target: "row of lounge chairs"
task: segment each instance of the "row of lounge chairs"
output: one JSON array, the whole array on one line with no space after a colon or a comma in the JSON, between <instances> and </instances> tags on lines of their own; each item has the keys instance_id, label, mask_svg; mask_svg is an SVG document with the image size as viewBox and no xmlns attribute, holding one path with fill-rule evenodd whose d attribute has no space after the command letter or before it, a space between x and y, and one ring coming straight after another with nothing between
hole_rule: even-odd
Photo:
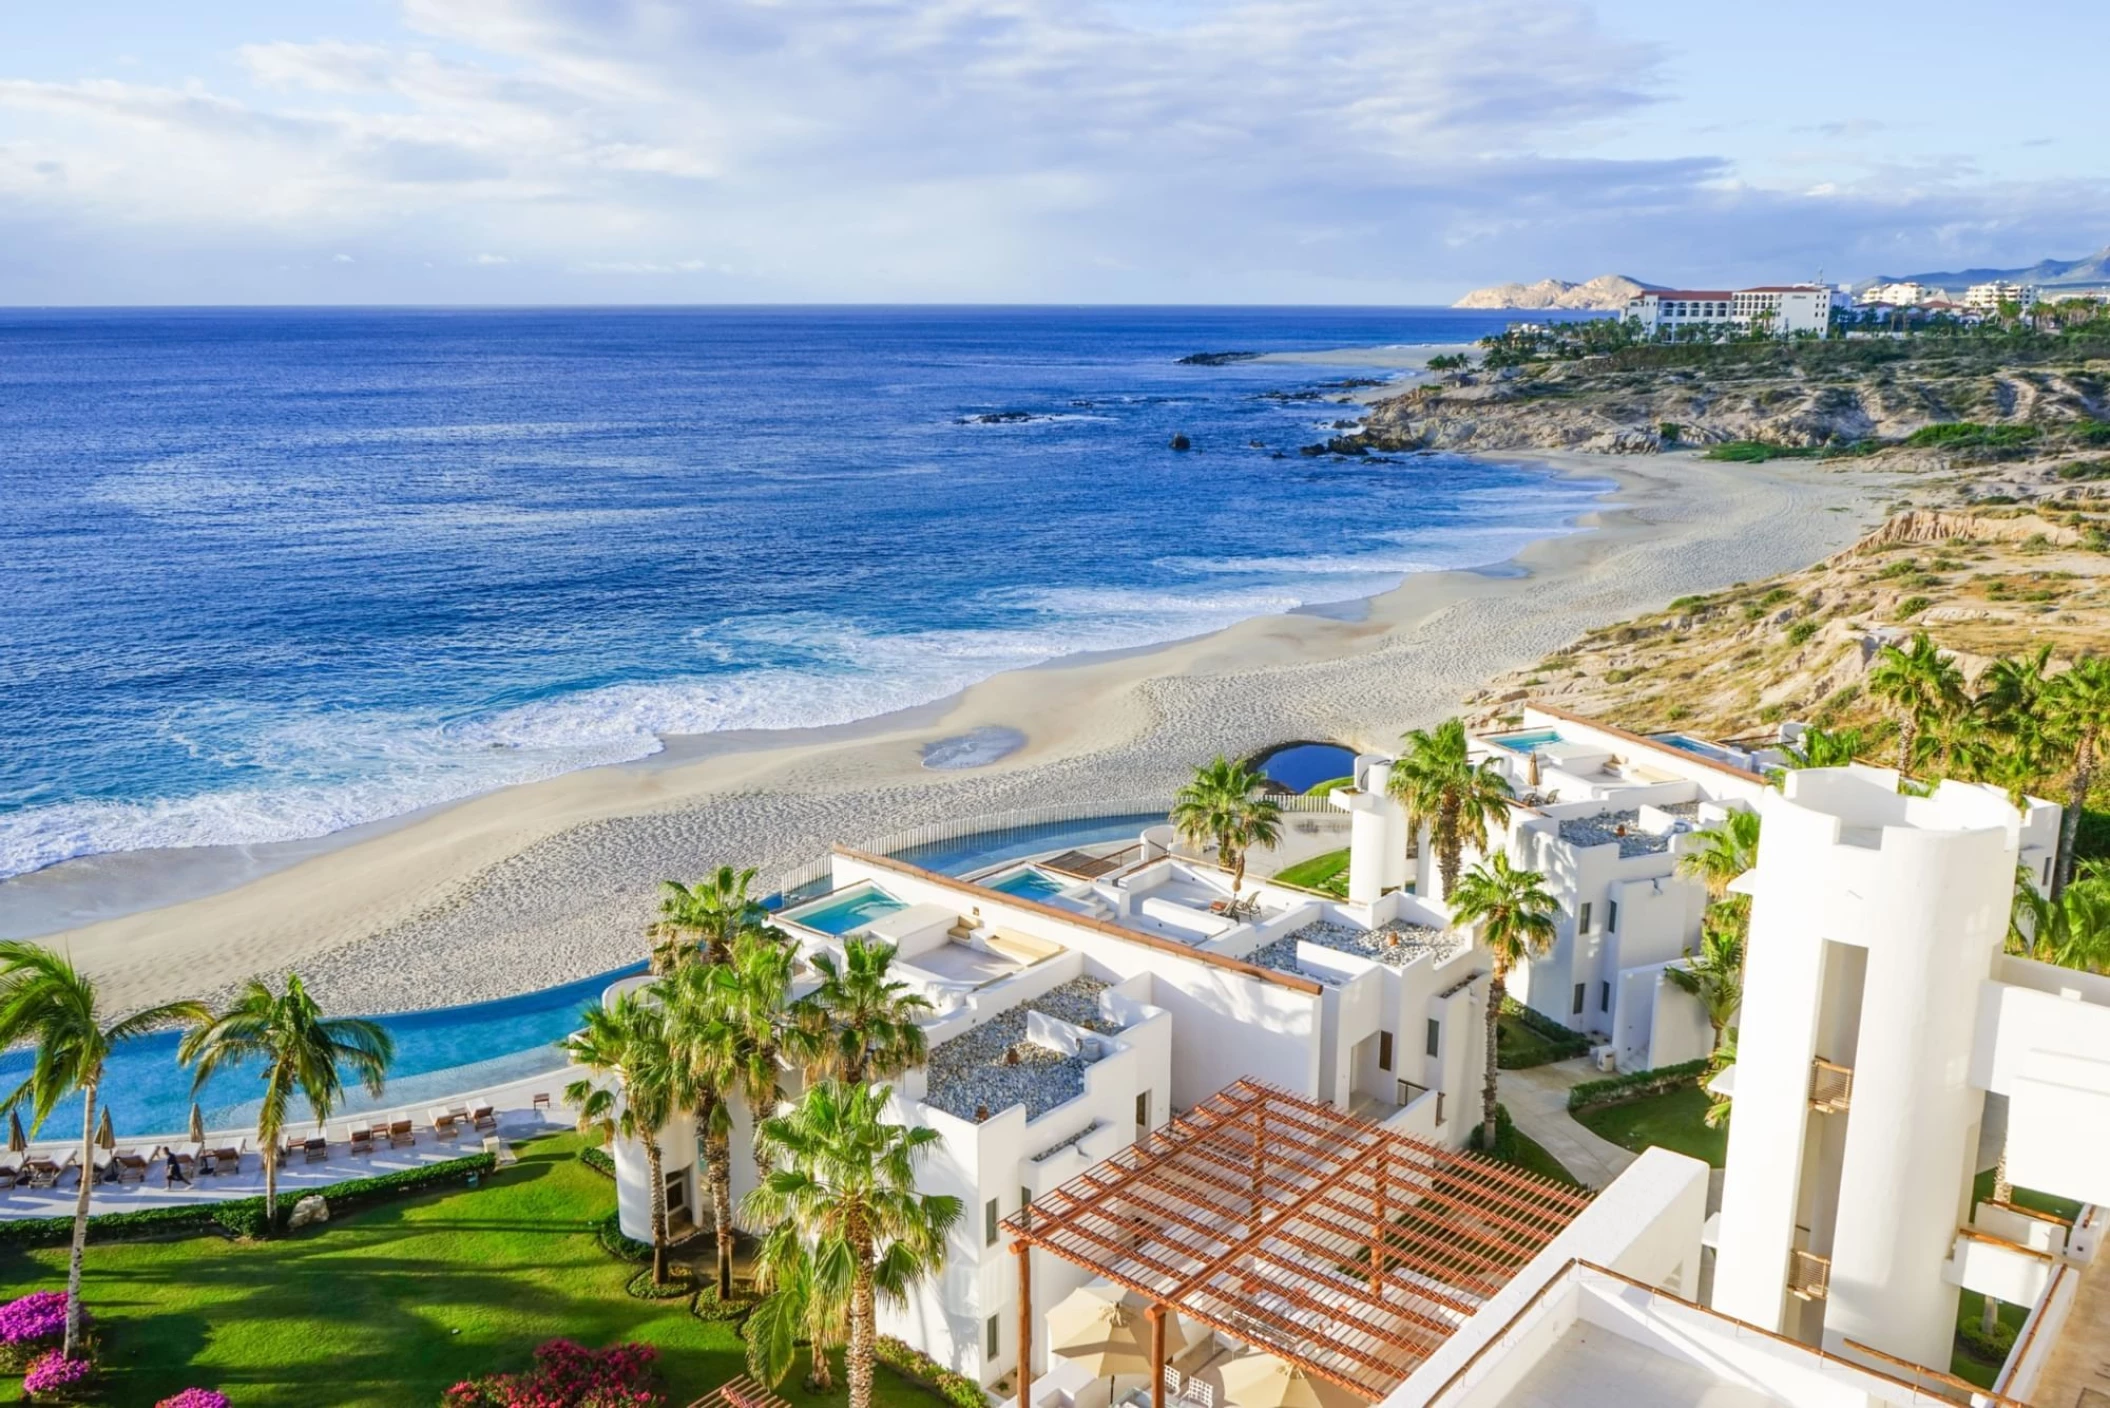
<instances>
[{"instance_id":1,"label":"row of lounge chairs","mask_svg":"<svg viewBox=\"0 0 2110 1408\"><path fill-rule=\"evenodd\" d=\"M161 1171L164 1185L205 1176L239 1173L251 1148L246 1137L230 1141L191 1142L94 1151L94 1179L98 1182L145 1184L151 1172ZM288 1134L281 1152L281 1166L297 1161L309 1163L326 1162L335 1149L355 1156L373 1154L378 1147L414 1148L420 1131L415 1120L404 1117L384 1122L355 1122L337 1127L333 1134ZM55 1189L67 1174L79 1168L79 1154L70 1150L61 1158L32 1153L0 1153L0 1191L23 1185L33 1189ZM495 1110L487 1101L428 1111L426 1126L436 1141L457 1141L465 1130L493 1136L499 1128Z\"/></svg>"}]
</instances>

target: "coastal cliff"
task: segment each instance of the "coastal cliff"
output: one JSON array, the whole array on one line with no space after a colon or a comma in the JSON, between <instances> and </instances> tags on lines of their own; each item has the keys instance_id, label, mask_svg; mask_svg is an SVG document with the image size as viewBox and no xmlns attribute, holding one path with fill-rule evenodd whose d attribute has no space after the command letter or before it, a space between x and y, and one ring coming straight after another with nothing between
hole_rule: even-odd
<instances>
[{"instance_id":1,"label":"coastal cliff","mask_svg":"<svg viewBox=\"0 0 2110 1408\"><path fill-rule=\"evenodd\" d=\"M1655 286L1618 274L1604 274L1578 284L1551 277L1528 284L1513 282L1475 289L1456 301L1452 306L1461 309L1578 310L1602 311L1624 309L1633 296Z\"/></svg>"},{"instance_id":2,"label":"coastal cliff","mask_svg":"<svg viewBox=\"0 0 2110 1408\"><path fill-rule=\"evenodd\" d=\"M1624 454L1654 452L1670 444L1695 447L1749 440L1784 447L1902 440L1931 425L1965 420L1990 425L2077 422L2110 417L2104 376L2087 369L1897 362L1860 366L1807 355L1754 356L1748 362L1686 367L1650 365L1650 348L1643 352L1453 375L1374 404L1345 448L1474 451L1555 449Z\"/></svg>"}]
</instances>

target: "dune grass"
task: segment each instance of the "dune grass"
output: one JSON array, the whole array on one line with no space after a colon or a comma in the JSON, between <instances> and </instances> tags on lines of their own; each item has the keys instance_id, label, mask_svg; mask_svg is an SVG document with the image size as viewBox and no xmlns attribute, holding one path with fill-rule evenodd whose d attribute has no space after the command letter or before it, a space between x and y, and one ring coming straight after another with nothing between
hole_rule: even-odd
<instances>
[{"instance_id":1,"label":"dune grass","mask_svg":"<svg viewBox=\"0 0 2110 1408\"><path fill-rule=\"evenodd\" d=\"M623 1287L632 1269L597 1246L590 1225L614 1206L612 1185L577 1161L578 1137L562 1134L521 1147L522 1161L473 1190L466 1187L375 1206L269 1243L237 1243L213 1237L89 1246L83 1298L98 1324L110 1385L101 1402L147 1406L190 1385L217 1388L242 1405L408 1405L436 1403L444 1388L465 1377L525 1366L535 1344L561 1336L595 1347L633 1339L657 1346L671 1403L686 1403L743 1370L745 1354L732 1326L694 1319L683 1301L655 1303L629 1299ZM0 1294L10 1297L63 1284L64 1248L0 1253ZM936 1397L882 1369L876 1390L888 1408L940 1408ZM841 1404L846 1395L805 1395L796 1370L782 1388L796 1408ZM20 1380L0 1379L0 1402L19 1401Z\"/></svg>"}]
</instances>

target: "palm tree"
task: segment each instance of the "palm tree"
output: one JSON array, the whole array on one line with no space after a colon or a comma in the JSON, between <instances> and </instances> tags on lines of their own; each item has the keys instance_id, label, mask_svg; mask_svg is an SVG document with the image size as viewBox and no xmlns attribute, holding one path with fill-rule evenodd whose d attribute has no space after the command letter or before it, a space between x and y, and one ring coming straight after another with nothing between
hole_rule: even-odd
<instances>
[{"instance_id":1,"label":"palm tree","mask_svg":"<svg viewBox=\"0 0 2110 1408\"><path fill-rule=\"evenodd\" d=\"M813 1074L857 1084L890 1079L924 1062L927 1046L920 1018L934 1009L929 1000L889 974L897 950L890 944L854 936L845 939L843 960L839 965L832 954L820 951L809 960L822 977L816 989L798 1005L802 1053L808 1056Z\"/></svg>"},{"instance_id":2,"label":"palm tree","mask_svg":"<svg viewBox=\"0 0 2110 1408\"><path fill-rule=\"evenodd\" d=\"M1866 746L1862 732L1856 728L1829 730L1813 726L1806 728L1796 743L1784 749L1791 769L1841 767L1853 763Z\"/></svg>"},{"instance_id":3,"label":"palm tree","mask_svg":"<svg viewBox=\"0 0 2110 1408\"><path fill-rule=\"evenodd\" d=\"M1724 898L1732 881L1755 867L1762 819L1757 811L1732 811L1725 820L1699 832L1700 846L1679 856L1676 865L1680 873L1702 881L1711 899L1718 901Z\"/></svg>"},{"instance_id":4,"label":"palm tree","mask_svg":"<svg viewBox=\"0 0 2110 1408\"><path fill-rule=\"evenodd\" d=\"M275 993L263 980L252 978L225 1012L211 1016L184 1037L176 1052L179 1063L194 1067L194 1096L218 1070L251 1062L262 1064L263 1091L256 1132L264 1163L266 1230L275 1230L278 1163L294 1094L303 1095L320 1131L344 1094L347 1072L377 1098L382 1093L394 1051L392 1038L377 1022L356 1018L325 1018L297 974L288 976L284 993Z\"/></svg>"},{"instance_id":5,"label":"palm tree","mask_svg":"<svg viewBox=\"0 0 2110 1408\"><path fill-rule=\"evenodd\" d=\"M1266 780L1259 772L1219 755L1210 763L1197 768L1191 781L1179 791L1169 818L1181 838L1198 847L1214 842L1220 863L1232 869L1234 901L1242 884L1248 850L1255 846L1271 848L1280 840L1280 807L1262 791Z\"/></svg>"},{"instance_id":6,"label":"palm tree","mask_svg":"<svg viewBox=\"0 0 2110 1408\"><path fill-rule=\"evenodd\" d=\"M91 1195L98 1094L108 1057L117 1043L171 1023L195 1021L208 1015L201 1003L181 1002L143 1010L112 1022L101 1009L96 986L61 955L30 942L0 941L0 1050L33 1041L36 1050L29 1075L0 1102L0 1110L13 1111L28 1103L34 1133L61 1102L77 1093L82 1097L82 1148L68 1272L66 1318L62 1354L72 1359L80 1342L82 1268Z\"/></svg>"},{"instance_id":7,"label":"palm tree","mask_svg":"<svg viewBox=\"0 0 2110 1408\"><path fill-rule=\"evenodd\" d=\"M2019 868L2009 935L2009 949L2046 963L2090 972L2110 971L2110 879L2099 875L2083 875L2053 897L2042 896L2031 883L2026 871Z\"/></svg>"},{"instance_id":8,"label":"palm tree","mask_svg":"<svg viewBox=\"0 0 2110 1408\"><path fill-rule=\"evenodd\" d=\"M795 1358L797 1343L802 1337L809 1344L809 1390L831 1393L834 1387L828 1355L844 1345L849 1317L848 1302L823 1288L804 1238L796 1224L786 1221L774 1228L764 1242L755 1261L755 1287L767 1296L751 1313L743 1330L751 1371L764 1383L772 1386L781 1381Z\"/></svg>"},{"instance_id":9,"label":"palm tree","mask_svg":"<svg viewBox=\"0 0 2110 1408\"><path fill-rule=\"evenodd\" d=\"M2052 648L2046 644L2030 655L1998 658L1982 673L1972 707L1985 721L1988 732L2006 741L2011 750L2034 764L2041 765L2047 741L2044 716L2045 695L2051 681L2049 666Z\"/></svg>"},{"instance_id":10,"label":"palm tree","mask_svg":"<svg viewBox=\"0 0 2110 1408\"><path fill-rule=\"evenodd\" d=\"M1707 1014L1713 1034L1710 1052L1721 1049L1724 1035L1741 1002L1744 941L1740 926L1732 917L1716 909L1703 920L1700 951L1686 965L1664 968L1665 977L1681 990L1698 998Z\"/></svg>"},{"instance_id":11,"label":"palm tree","mask_svg":"<svg viewBox=\"0 0 2110 1408\"><path fill-rule=\"evenodd\" d=\"M1901 774L1910 773L1915 760L1915 748L1919 734L1962 708L1965 696L1961 672L1952 660L1945 656L1924 631L1915 634L1907 650L1890 644L1883 647L1866 681L1870 694L1892 705L1898 716L1899 736L1898 769Z\"/></svg>"},{"instance_id":12,"label":"palm tree","mask_svg":"<svg viewBox=\"0 0 2110 1408\"><path fill-rule=\"evenodd\" d=\"M848 1307L849 1408L871 1408L878 1301L904 1304L911 1285L943 1266L946 1236L962 1216L962 1203L954 1196L918 1194L915 1189L916 1163L940 1137L936 1130L888 1124L883 1118L888 1087L825 1081L810 1088L796 1108L761 1123L756 1136L778 1164L744 1202L750 1217L775 1229L766 1247L794 1237L803 1242L812 1268L809 1293Z\"/></svg>"},{"instance_id":13,"label":"palm tree","mask_svg":"<svg viewBox=\"0 0 2110 1408\"><path fill-rule=\"evenodd\" d=\"M1717 1072L1737 1062L1738 1029L1731 1028L1717 1044L1712 1057L1712 1069ZM1709 1129L1718 1128L1729 1119L1732 1112L1732 1096L1715 1094L1703 1116L1703 1122Z\"/></svg>"},{"instance_id":14,"label":"palm tree","mask_svg":"<svg viewBox=\"0 0 2110 1408\"><path fill-rule=\"evenodd\" d=\"M1469 842L1481 851L1487 847L1489 827L1507 822L1512 800L1511 788L1492 761L1471 763L1463 721L1453 717L1432 730L1415 730L1405 735L1406 747L1392 766L1387 791L1405 807L1411 828L1428 827L1437 854L1444 897L1449 898L1458 884L1463 846Z\"/></svg>"},{"instance_id":15,"label":"palm tree","mask_svg":"<svg viewBox=\"0 0 2110 1408\"><path fill-rule=\"evenodd\" d=\"M2071 668L2051 681L2044 693L2045 712L2058 740L2073 749L2073 772L2068 804L2063 820L2060 853L2051 890L2055 898L2071 880L2075 861L2074 848L2079 824L2091 786L2098 743L2105 728L2110 726L2110 657L2094 656L2077 660Z\"/></svg>"},{"instance_id":16,"label":"palm tree","mask_svg":"<svg viewBox=\"0 0 2110 1408\"><path fill-rule=\"evenodd\" d=\"M1555 918L1559 906L1538 872L1512 868L1506 856L1498 853L1461 878L1452 899L1453 920L1461 925L1478 925L1480 941L1490 950L1493 970L1486 1010L1486 1067L1483 1110L1482 1148L1493 1150L1496 1135L1498 1019L1509 973L1526 958L1548 950L1556 937Z\"/></svg>"},{"instance_id":17,"label":"palm tree","mask_svg":"<svg viewBox=\"0 0 2110 1408\"><path fill-rule=\"evenodd\" d=\"M653 972L669 972L690 946L701 945L710 963L728 962L734 938L742 932L762 928L767 912L749 892L757 870L721 865L706 879L690 887L671 880L662 882L661 919L648 930L653 940Z\"/></svg>"},{"instance_id":18,"label":"palm tree","mask_svg":"<svg viewBox=\"0 0 2110 1408\"><path fill-rule=\"evenodd\" d=\"M579 1130L632 1140L642 1146L646 1161L654 1285L666 1285L668 1223L660 1132L675 1114L695 1104L692 1076L675 1048L660 994L648 988L621 993L612 1004L587 1008L583 1028L563 1043L572 1062L613 1081L613 1088L586 1078L568 1084L564 1098L577 1109Z\"/></svg>"},{"instance_id":19,"label":"palm tree","mask_svg":"<svg viewBox=\"0 0 2110 1408\"><path fill-rule=\"evenodd\" d=\"M672 983L675 1040L690 1069L703 1118L705 1157L716 1226L717 1292L722 1301L731 1298L735 1230L731 1202L731 1100L743 1099L757 1128L781 1103L779 1055L790 1032L788 1008L795 958L791 948L755 931L735 938L727 962L715 967L692 966Z\"/></svg>"}]
</instances>

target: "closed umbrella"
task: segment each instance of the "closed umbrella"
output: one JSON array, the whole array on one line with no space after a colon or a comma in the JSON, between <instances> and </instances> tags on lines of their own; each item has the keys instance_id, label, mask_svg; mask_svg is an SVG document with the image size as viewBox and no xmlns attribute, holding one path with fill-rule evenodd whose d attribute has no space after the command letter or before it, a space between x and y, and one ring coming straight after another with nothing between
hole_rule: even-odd
<instances>
[{"instance_id":1,"label":"closed umbrella","mask_svg":"<svg viewBox=\"0 0 2110 1408\"><path fill-rule=\"evenodd\" d=\"M9 1121L8 1148L10 1152L22 1153L27 1151L28 1145L18 1111L10 1110Z\"/></svg>"},{"instance_id":2,"label":"closed umbrella","mask_svg":"<svg viewBox=\"0 0 2110 1408\"><path fill-rule=\"evenodd\" d=\"M1348 1395L1318 1381L1275 1355L1255 1352L1226 1362L1217 1367L1227 1401L1238 1408L1340 1408L1352 1401Z\"/></svg>"},{"instance_id":3,"label":"closed umbrella","mask_svg":"<svg viewBox=\"0 0 2110 1408\"><path fill-rule=\"evenodd\" d=\"M201 1111L198 1103L194 1102L190 1106L189 1129L189 1139L192 1143L202 1145L205 1137Z\"/></svg>"},{"instance_id":4,"label":"closed umbrella","mask_svg":"<svg viewBox=\"0 0 2110 1408\"><path fill-rule=\"evenodd\" d=\"M116 1146L114 1127L109 1107L105 1105L102 1109L100 1122L94 1141L106 1151L114 1151Z\"/></svg>"}]
</instances>

